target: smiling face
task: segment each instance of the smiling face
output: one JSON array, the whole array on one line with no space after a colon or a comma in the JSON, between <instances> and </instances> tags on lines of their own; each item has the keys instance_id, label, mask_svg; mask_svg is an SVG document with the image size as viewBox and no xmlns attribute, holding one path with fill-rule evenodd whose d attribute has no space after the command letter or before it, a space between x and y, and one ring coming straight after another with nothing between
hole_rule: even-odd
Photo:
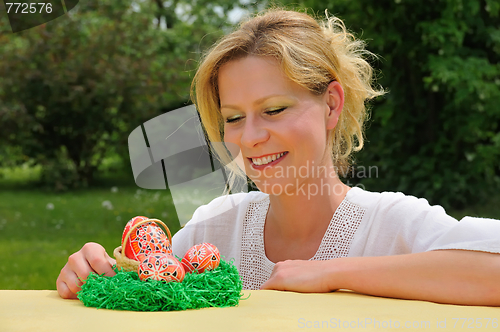
<instances>
[{"instance_id":1,"label":"smiling face","mask_svg":"<svg viewBox=\"0 0 500 332\"><path fill-rule=\"evenodd\" d=\"M254 56L250 56L228 62L219 69L218 82L221 113L224 120L224 142L236 144L241 150L246 174L254 181L261 191L271 193L271 187L278 185L284 190L287 184L294 186L309 179L304 169L299 175L301 167L309 169L332 165L330 154L327 148L327 139L328 131L334 128L343 105L343 90L337 82L331 82L326 92L321 95L314 95L306 89L288 79L274 59Z\"/></svg>"}]
</instances>

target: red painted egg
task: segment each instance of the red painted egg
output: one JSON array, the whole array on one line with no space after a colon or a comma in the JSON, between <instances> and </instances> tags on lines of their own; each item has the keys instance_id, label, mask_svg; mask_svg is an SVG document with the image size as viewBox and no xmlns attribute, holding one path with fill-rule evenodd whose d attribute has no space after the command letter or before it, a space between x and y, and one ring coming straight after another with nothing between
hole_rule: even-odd
<instances>
[{"instance_id":1,"label":"red painted egg","mask_svg":"<svg viewBox=\"0 0 500 332\"><path fill-rule=\"evenodd\" d=\"M148 255L139 265L138 270L139 277L141 281L149 280L167 281L165 282L175 281L180 282L184 279L185 273L184 269L180 262L172 255L161 253Z\"/></svg>"},{"instance_id":2,"label":"red painted egg","mask_svg":"<svg viewBox=\"0 0 500 332\"><path fill-rule=\"evenodd\" d=\"M200 273L207 271L213 270L219 266L220 262L220 255L219 251L215 245L208 243L203 243L194 246L188 250L181 262L186 272L186 273L196 271Z\"/></svg>"},{"instance_id":3,"label":"red painted egg","mask_svg":"<svg viewBox=\"0 0 500 332\"><path fill-rule=\"evenodd\" d=\"M153 253L165 253L172 254L171 244L164 232L155 222L151 221L137 227L132 231L127 241L124 245L125 255L129 258L139 261L143 261L147 256ZM147 220L148 218L142 216L138 216L130 220L126 226L122 238L122 243L124 242L126 234L138 223Z\"/></svg>"},{"instance_id":4,"label":"red painted egg","mask_svg":"<svg viewBox=\"0 0 500 332\"><path fill-rule=\"evenodd\" d=\"M139 222L149 219L149 218L142 216L136 216L128 221L123 232L122 237L122 242L123 244L126 235L129 230Z\"/></svg>"}]
</instances>

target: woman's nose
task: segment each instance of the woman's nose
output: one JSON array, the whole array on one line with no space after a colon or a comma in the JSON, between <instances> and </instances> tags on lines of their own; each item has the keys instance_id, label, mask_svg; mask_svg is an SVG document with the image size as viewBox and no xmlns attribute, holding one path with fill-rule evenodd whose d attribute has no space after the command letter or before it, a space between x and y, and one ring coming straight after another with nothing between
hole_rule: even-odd
<instances>
[{"instance_id":1,"label":"woman's nose","mask_svg":"<svg viewBox=\"0 0 500 332\"><path fill-rule=\"evenodd\" d=\"M241 143L245 146L250 148L254 147L258 144L267 141L269 138L269 131L263 126L259 122L257 119L252 119L248 116L243 127L243 132L241 138Z\"/></svg>"}]
</instances>

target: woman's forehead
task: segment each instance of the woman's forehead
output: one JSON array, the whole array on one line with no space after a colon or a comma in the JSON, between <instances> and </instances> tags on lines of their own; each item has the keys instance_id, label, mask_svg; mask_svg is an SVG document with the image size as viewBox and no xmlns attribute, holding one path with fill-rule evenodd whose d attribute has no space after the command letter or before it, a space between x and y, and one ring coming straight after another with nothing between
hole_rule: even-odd
<instances>
[{"instance_id":1,"label":"woman's forehead","mask_svg":"<svg viewBox=\"0 0 500 332\"><path fill-rule=\"evenodd\" d=\"M249 56L244 58L230 61L221 67L218 75L219 95L221 102L238 100L250 98L256 100L273 95L277 95L296 94L298 86L289 79L282 70L278 61L271 57Z\"/></svg>"},{"instance_id":2,"label":"woman's forehead","mask_svg":"<svg viewBox=\"0 0 500 332\"><path fill-rule=\"evenodd\" d=\"M279 72L281 75L285 76L283 72L277 59L267 56L262 56L251 55L244 57L235 59L229 61L220 67L219 72L219 80L221 75L228 74L226 73L236 71L243 72L253 72L262 70L265 72L269 72L270 75L274 75Z\"/></svg>"}]
</instances>

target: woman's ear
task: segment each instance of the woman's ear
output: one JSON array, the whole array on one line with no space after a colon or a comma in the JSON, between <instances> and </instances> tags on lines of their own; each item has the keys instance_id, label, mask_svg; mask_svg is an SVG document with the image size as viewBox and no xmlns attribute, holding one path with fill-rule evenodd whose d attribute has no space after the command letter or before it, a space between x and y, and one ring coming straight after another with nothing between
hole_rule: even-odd
<instances>
[{"instance_id":1,"label":"woman's ear","mask_svg":"<svg viewBox=\"0 0 500 332\"><path fill-rule=\"evenodd\" d=\"M335 81L331 81L328 86L324 96L326 102L328 106L328 113L326 119L327 130L334 129L337 124L338 120L343 108L344 104L344 92L342 87L339 82Z\"/></svg>"}]
</instances>

